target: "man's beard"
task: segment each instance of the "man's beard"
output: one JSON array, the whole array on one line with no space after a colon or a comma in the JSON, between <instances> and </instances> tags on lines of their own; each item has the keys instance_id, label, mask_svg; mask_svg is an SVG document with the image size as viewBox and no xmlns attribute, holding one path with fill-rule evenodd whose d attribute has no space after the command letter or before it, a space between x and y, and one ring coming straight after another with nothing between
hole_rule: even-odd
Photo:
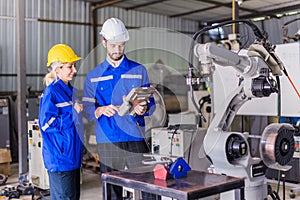
<instances>
[{"instance_id":1,"label":"man's beard","mask_svg":"<svg viewBox=\"0 0 300 200\"><path fill-rule=\"evenodd\" d=\"M123 53L119 54L117 55L120 55L116 57L116 56L113 55L117 53L110 53L108 54L110 58L114 61L118 61L121 60L124 54Z\"/></svg>"}]
</instances>

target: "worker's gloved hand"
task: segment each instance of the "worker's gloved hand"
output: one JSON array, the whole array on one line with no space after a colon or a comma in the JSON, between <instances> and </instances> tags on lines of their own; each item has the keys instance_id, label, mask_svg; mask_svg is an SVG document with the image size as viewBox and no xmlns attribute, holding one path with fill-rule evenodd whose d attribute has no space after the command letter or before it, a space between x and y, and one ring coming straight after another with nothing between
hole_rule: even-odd
<instances>
[{"instance_id":1,"label":"worker's gloved hand","mask_svg":"<svg viewBox=\"0 0 300 200\"><path fill-rule=\"evenodd\" d=\"M98 107L95 111L95 117L98 118L103 115L108 116L106 117L110 117L114 115L115 115L116 111L118 111L119 107L118 109L118 106L110 105L106 106L102 106Z\"/></svg>"},{"instance_id":2,"label":"worker's gloved hand","mask_svg":"<svg viewBox=\"0 0 300 200\"><path fill-rule=\"evenodd\" d=\"M83 108L82 104L76 102L74 105L74 108L78 114L79 113L82 112Z\"/></svg>"}]
</instances>

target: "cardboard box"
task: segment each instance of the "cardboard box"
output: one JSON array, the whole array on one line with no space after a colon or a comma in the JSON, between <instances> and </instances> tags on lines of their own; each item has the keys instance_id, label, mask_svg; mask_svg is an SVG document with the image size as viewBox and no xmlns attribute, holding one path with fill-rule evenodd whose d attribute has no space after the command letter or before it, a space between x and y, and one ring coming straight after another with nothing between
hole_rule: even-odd
<instances>
[{"instance_id":1,"label":"cardboard box","mask_svg":"<svg viewBox=\"0 0 300 200\"><path fill-rule=\"evenodd\" d=\"M11 153L9 149L4 148L0 148L0 163L8 163L12 162Z\"/></svg>"},{"instance_id":2,"label":"cardboard box","mask_svg":"<svg viewBox=\"0 0 300 200\"><path fill-rule=\"evenodd\" d=\"M0 174L3 174L8 176L11 175L11 168L10 163L0 163Z\"/></svg>"}]
</instances>

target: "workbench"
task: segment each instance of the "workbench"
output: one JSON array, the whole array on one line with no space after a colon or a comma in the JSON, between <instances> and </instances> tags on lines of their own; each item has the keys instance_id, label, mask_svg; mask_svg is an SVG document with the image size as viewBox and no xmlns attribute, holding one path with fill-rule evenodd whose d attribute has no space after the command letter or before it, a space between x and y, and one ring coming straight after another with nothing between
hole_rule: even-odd
<instances>
[{"instance_id":1,"label":"workbench","mask_svg":"<svg viewBox=\"0 0 300 200\"><path fill-rule=\"evenodd\" d=\"M155 179L153 171L148 167L142 167L137 169L124 171L115 171L107 173L102 173L103 196L103 200L108 200L108 194L111 190L112 185L116 185L150 193L173 198L183 200L195 199L217 194L231 190L235 190L235 200L244 200L244 179L222 175L214 174L192 170L188 172L187 176L177 179L170 178L172 179L163 180Z\"/></svg>"}]
</instances>

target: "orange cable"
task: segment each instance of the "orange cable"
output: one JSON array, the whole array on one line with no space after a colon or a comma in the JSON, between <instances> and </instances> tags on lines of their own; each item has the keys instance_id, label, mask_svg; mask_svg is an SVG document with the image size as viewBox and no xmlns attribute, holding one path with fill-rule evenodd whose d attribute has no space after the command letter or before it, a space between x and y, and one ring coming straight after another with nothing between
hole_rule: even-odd
<instances>
[{"instance_id":1,"label":"orange cable","mask_svg":"<svg viewBox=\"0 0 300 200\"><path fill-rule=\"evenodd\" d=\"M287 76L288 79L293 87L294 90L297 94L300 99L300 95L293 82L289 76Z\"/></svg>"}]
</instances>

